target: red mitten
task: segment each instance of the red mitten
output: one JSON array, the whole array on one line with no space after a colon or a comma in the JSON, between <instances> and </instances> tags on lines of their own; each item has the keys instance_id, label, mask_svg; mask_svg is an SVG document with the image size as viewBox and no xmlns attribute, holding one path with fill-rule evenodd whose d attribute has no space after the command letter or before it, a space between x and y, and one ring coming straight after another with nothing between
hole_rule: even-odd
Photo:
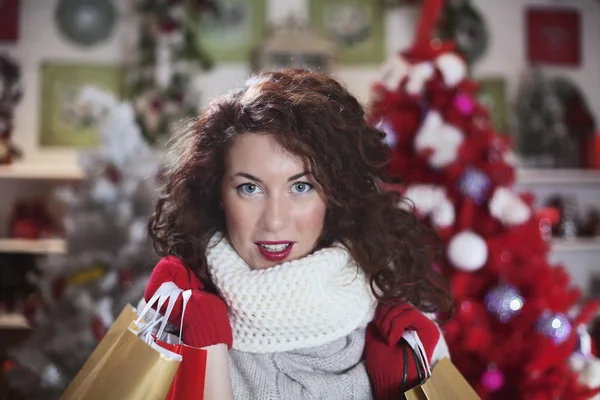
<instances>
[{"instance_id":1,"label":"red mitten","mask_svg":"<svg viewBox=\"0 0 600 400\"><path fill-rule=\"evenodd\" d=\"M390 306L379 305L373 323L388 345L396 345L400 340L405 330L409 330L416 331L430 358L432 353L440 338L440 333L435 323L412 305L408 303L404 303L396 305Z\"/></svg>"},{"instance_id":2,"label":"red mitten","mask_svg":"<svg viewBox=\"0 0 600 400\"><path fill-rule=\"evenodd\" d=\"M202 290L204 286L198 277L186 268L179 258L169 256L160 260L153 271L145 291L144 297L147 302L164 282L173 282L182 290L192 289L192 294L187 305L182 332L183 342L189 346L204 347L225 342L230 349L232 345L232 333L226 305L222 299L215 295ZM183 302L181 296L177 301L169 318L169 322L176 326L180 327ZM162 313L166 312L166 304L161 309Z\"/></svg>"},{"instance_id":3,"label":"red mitten","mask_svg":"<svg viewBox=\"0 0 600 400\"><path fill-rule=\"evenodd\" d=\"M431 363L431 357L440 337L439 331L435 323L427 318L424 314L409 304L403 304L392 306L386 306L380 305L377 310L375 318L367 328L365 350L365 364L373 385L374 397L378 400L389 400L402 398L402 382L404 371L403 357L404 353L399 343L402 336L406 330L412 330L417 332ZM408 372L405 391L419 383L417 366L411 352L409 352L408 363Z\"/></svg>"}]
</instances>

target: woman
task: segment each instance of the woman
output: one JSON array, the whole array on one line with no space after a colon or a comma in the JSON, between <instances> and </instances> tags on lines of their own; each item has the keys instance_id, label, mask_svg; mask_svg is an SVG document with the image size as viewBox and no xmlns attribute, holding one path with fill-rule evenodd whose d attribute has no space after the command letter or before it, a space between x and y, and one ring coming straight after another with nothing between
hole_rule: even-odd
<instances>
[{"instance_id":1,"label":"woman","mask_svg":"<svg viewBox=\"0 0 600 400\"><path fill-rule=\"evenodd\" d=\"M144 296L147 300L164 281L173 281L183 289L195 289L184 318L183 339L189 345L201 347L227 344L232 388L235 399L400 399L405 369L401 340L406 331L416 331L430 363L448 354L437 325L421 313L447 311L452 301L439 276L431 267L432 237L418 222L414 214L398 207L399 194L381 190L379 186L389 180L385 170L391 153L383 140L385 135L367 124L362 107L352 95L331 77L303 70L262 73L250 79L245 87L213 100L181 143L181 153L166 176L166 184L148 228L161 260L155 269ZM406 366L407 386L418 384L418 367L411 356ZM177 327L181 312L179 305L171 320Z\"/></svg>"}]
</instances>

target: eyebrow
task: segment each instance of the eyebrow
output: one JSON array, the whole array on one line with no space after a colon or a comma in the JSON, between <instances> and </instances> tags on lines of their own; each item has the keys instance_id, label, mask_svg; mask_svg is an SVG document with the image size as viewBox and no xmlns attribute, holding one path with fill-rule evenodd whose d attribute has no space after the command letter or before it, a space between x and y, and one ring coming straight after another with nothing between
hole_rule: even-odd
<instances>
[{"instance_id":1,"label":"eyebrow","mask_svg":"<svg viewBox=\"0 0 600 400\"><path fill-rule=\"evenodd\" d=\"M239 176L242 177L252 180L258 183L263 183L260 179L250 174L242 172L240 172L233 175L233 177ZM304 171L300 173L295 175L294 175L289 178L288 177L288 182L295 180L306 175L308 175L312 173L309 171Z\"/></svg>"}]
</instances>

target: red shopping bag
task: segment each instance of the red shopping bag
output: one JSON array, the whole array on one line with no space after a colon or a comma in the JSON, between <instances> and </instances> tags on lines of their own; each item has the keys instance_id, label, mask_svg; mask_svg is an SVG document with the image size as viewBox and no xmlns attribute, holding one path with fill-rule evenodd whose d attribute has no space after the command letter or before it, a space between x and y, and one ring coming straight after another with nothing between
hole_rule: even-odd
<instances>
[{"instance_id":1,"label":"red shopping bag","mask_svg":"<svg viewBox=\"0 0 600 400\"><path fill-rule=\"evenodd\" d=\"M207 354L207 350L200 348L193 347L183 344L173 344L157 340L155 343L168 350L174 352L182 356L182 360L177 371L169 392L165 400L203 400L206 376Z\"/></svg>"}]
</instances>

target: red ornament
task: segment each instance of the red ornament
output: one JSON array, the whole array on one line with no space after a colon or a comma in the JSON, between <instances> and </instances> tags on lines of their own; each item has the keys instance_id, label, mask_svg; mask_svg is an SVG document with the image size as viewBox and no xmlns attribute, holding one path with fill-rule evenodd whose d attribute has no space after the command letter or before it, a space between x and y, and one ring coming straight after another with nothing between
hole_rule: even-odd
<instances>
[{"instance_id":1,"label":"red ornament","mask_svg":"<svg viewBox=\"0 0 600 400\"><path fill-rule=\"evenodd\" d=\"M175 30L179 29L180 25L180 23L173 19L169 17L165 17L161 23L161 31L164 33L168 34L174 32Z\"/></svg>"},{"instance_id":2,"label":"red ornament","mask_svg":"<svg viewBox=\"0 0 600 400\"><path fill-rule=\"evenodd\" d=\"M68 283L66 278L62 276L61 276L54 278L51 285L52 291L52 296L54 300L58 301L61 299L64 292L66 288Z\"/></svg>"},{"instance_id":3,"label":"red ornament","mask_svg":"<svg viewBox=\"0 0 600 400\"><path fill-rule=\"evenodd\" d=\"M502 371L494 367L489 368L482 376L481 381L482 386L486 391L491 392L495 392L499 390L503 387L505 382L504 377Z\"/></svg>"},{"instance_id":4,"label":"red ornament","mask_svg":"<svg viewBox=\"0 0 600 400\"><path fill-rule=\"evenodd\" d=\"M115 166L111 164L109 165L108 165L105 171L105 174L109 181L115 184L119 182L122 178L122 174L120 170Z\"/></svg>"},{"instance_id":5,"label":"red ornament","mask_svg":"<svg viewBox=\"0 0 600 400\"><path fill-rule=\"evenodd\" d=\"M101 320L101 319L96 316L95 316L93 320L92 319L91 329L95 339L99 342L104 336L107 332L107 328Z\"/></svg>"},{"instance_id":6,"label":"red ornament","mask_svg":"<svg viewBox=\"0 0 600 400\"><path fill-rule=\"evenodd\" d=\"M124 269L119 272L119 289L124 290L132 285L133 281L133 272L129 269Z\"/></svg>"}]
</instances>

